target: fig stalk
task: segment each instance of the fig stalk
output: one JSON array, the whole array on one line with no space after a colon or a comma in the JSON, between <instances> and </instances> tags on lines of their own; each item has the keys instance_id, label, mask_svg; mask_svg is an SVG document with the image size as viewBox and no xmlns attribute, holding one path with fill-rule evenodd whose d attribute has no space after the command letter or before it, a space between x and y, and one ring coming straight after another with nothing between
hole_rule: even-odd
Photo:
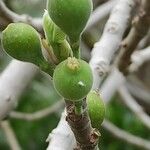
<instances>
[{"instance_id":1,"label":"fig stalk","mask_svg":"<svg viewBox=\"0 0 150 150\"><path fill-rule=\"evenodd\" d=\"M76 101L78 102L74 102L75 112L75 114L79 116L80 115L83 113L82 102L83 101Z\"/></svg>"}]
</instances>

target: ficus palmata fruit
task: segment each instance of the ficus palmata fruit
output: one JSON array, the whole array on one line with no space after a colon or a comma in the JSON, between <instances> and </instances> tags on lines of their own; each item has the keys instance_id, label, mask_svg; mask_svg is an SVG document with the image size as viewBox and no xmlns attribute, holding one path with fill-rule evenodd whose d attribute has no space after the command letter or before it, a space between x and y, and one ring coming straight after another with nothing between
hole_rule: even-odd
<instances>
[{"instance_id":1,"label":"ficus palmata fruit","mask_svg":"<svg viewBox=\"0 0 150 150\"><path fill-rule=\"evenodd\" d=\"M38 66L44 71L51 75L52 75L53 71L51 70L52 68L53 67L49 66L48 62L46 62L42 54L41 47L40 37L37 31L31 26L27 24L23 23L12 23L7 26L7 27L2 33L2 44L3 48L9 56L10 56L18 60L32 63Z\"/></svg>"},{"instance_id":2,"label":"ficus palmata fruit","mask_svg":"<svg viewBox=\"0 0 150 150\"><path fill-rule=\"evenodd\" d=\"M68 59L62 62L55 68L53 76L53 80L54 86L55 88L62 97L68 100L74 101L78 101L81 100L86 97L86 96L89 92L91 89L93 81L93 78L91 69L88 63L80 59L77 59L73 57L69 57Z\"/></svg>"},{"instance_id":3,"label":"ficus palmata fruit","mask_svg":"<svg viewBox=\"0 0 150 150\"><path fill-rule=\"evenodd\" d=\"M100 94L96 91L93 90L89 92L86 99L87 103L87 107L89 115L91 122L93 128L95 128L99 129L104 119L105 115L105 105L101 97L100 98Z\"/></svg>"},{"instance_id":4,"label":"ficus palmata fruit","mask_svg":"<svg viewBox=\"0 0 150 150\"><path fill-rule=\"evenodd\" d=\"M5 51L11 56L16 59L23 61L31 62L37 65L39 65L40 62L43 58L41 50L40 40L39 36L37 32L34 28L27 24L23 23L12 23L7 26L7 27L2 33L2 44Z\"/></svg>"},{"instance_id":5,"label":"ficus palmata fruit","mask_svg":"<svg viewBox=\"0 0 150 150\"><path fill-rule=\"evenodd\" d=\"M47 5L48 11L51 18L57 26L59 26L69 37L71 41L78 41L79 38L81 34L84 29L89 18L93 7L92 2L92 0L48 0Z\"/></svg>"}]
</instances>

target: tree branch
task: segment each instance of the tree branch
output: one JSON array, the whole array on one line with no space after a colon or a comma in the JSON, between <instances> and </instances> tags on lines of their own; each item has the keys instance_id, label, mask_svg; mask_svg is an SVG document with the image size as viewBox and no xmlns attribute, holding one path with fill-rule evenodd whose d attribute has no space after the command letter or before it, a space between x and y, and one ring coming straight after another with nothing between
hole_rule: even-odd
<instances>
[{"instance_id":1,"label":"tree branch","mask_svg":"<svg viewBox=\"0 0 150 150\"><path fill-rule=\"evenodd\" d=\"M61 120L58 125L56 129L52 130L54 131L51 133L47 141L49 141L49 145L47 149L48 150L52 150L50 149L57 150L73 150L73 149L75 145L75 139L73 134L68 124L66 123L64 113L61 118ZM105 120L102 125L102 127L112 134L114 137L129 144L133 145L139 148L145 149L146 150L150 150L150 142L142 138L131 134L121 129L120 129L112 123L110 121L106 120ZM52 137L51 134L53 135Z\"/></svg>"},{"instance_id":2,"label":"tree branch","mask_svg":"<svg viewBox=\"0 0 150 150\"><path fill-rule=\"evenodd\" d=\"M118 139L123 141L127 143L135 146L142 149L149 150L150 150L150 142L146 140L139 137L133 135L121 129L120 129L112 123L107 120L105 120L102 125L103 127L104 128L109 132L115 137Z\"/></svg>"},{"instance_id":3,"label":"tree branch","mask_svg":"<svg viewBox=\"0 0 150 150\"><path fill-rule=\"evenodd\" d=\"M149 115L146 114L143 110L143 109L130 94L126 88L125 86L121 86L119 89L119 93L121 96L123 101L126 105L139 119L149 130L150 128L150 119Z\"/></svg>"},{"instance_id":4,"label":"tree branch","mask_svg":"<svg viewBox=\"0 0 150 150\"><path fill-rule=\"evenodd\" d=\"M38 70L38 68L31 64L30 63L26 63L15 60L13 60L4 71L0 76L0 120L4 118L17 104L17 102L21 94L22 94L26 87L31 81L37 72Z\"/></svg>"},{"instance_id":5,"label":"tree branch","mask_svg":"<svg viewBox=\"0 0 150 150\"><path fill-rule=\"evenodd\" d=\"M54 129L53 130L49 135L46 141L50 143L49 144L47 150L72 150L74 149L76 145L76 141L72 131L70 127L66 121L66 114L67 113L63 112L60 120L58 126Z\"/></svg>"},{"instance_id":6,"label":"tree branch","mask_svg":"<svg viewBox=\"0 0 150 150\"><path fill-rule=\"evenodd\" d=\"M41 119L49 115L50 115L55 112L59 110L58 109L62 108L63 104L64 104L63 101L58 101L58 102L49 107L43 109L39 111L32 113L23 113L14 111L10 112L9 116L12 118L24 120L29 121L33 121Z\"/></svg>"},{"instance_id":7,"label":"tree branch","mask_svg":"<svg viewBox=\"0 0 150 150\"><path fill-rule=\"evenodd\" d=\"M138 70L141 65L150 60L150 46L146 48L145 49L136 51L132 54L131 59L132 63L129 68L130 72L133 72Z\"/></svg>"},{"instance_id":8,"label":"tree branch","mask_svg":"<svg viewBox=\"0 0 150 150\"><path fill-rule=\"evenodd\" d=\"M143 49L146 47L148 47L150 42L150 29L148 33L147 34L146 36L145 34L145 36L139 43L137 47L138 50Z\"/></svg>"},{"instance_id":9,"label":"tree branch","mask_svg":"<svg viewBox=\"0 0 150 150\"><path fill-rule=\"evenodd\" d=\"M120 44L124 33L130 21L131 16L131 12L135 6L137 1L138 0L119 0L117 4L113 9L109 18L105 26L104 31L101 38L94 46L92 53L92 57L90 63L91 66L93 71L94 79L93 89L98 89L100 82L102 79L103 75L107 73L108 71L109 65L112 58L119 47Z\"/></svg>"},{"instance_id":10,"label":"tree branch","mask_svg":"<svg viewBox=\"0 0 150 150\"><path fill-rule=\"evenodd\" d=\"M22 22L27 23L33 26L37 29L39 30L37 31L41 31L43 30L42 27L42 23L41 18L33 18L30 16L23 14L25 15L19 15L15 13L9 9L7 7L3 1L4 0L0 0L0 15L6 19L11 23L12 22Z\"/></svg>"},{"instance_id":11,"label":"tree branch","mask_svg":"<svg viewBox=\"0 0 150 150\"><path fill-rule=\"evenodd\" d=\"M120 54L117 61L118 67L118 68L121 72L125 74L128 73L128 67L131 63L131 56L134 51L136 48L141 39L146 35L149 29L150 25L150 14L149 12L150 8L150 4L149 0L142 0L141 6L139 11L138 15L134 18L132 27L127 37L123 40L122 45L120 52Z\"/></svg>"},{"instance_id":12,"label":"tree branch","mask_svg":"<svg viewBox=\"0 0 150 150\"><path fill-rule=\"evenodd\" d=\"M77 115L75 112L75 108L73 103L66 100L66 109L67 113L66 120L71 128L72 132L73 131L77 144L76 150L97 150L98 148L98 143L100 134L98 130L92 128L91 124L87 110L86 101L86 99L84 99L82 105L83 113L81 115Z\"/></svg>"},{"instance_id":13,"label":"tree branch","mask_svg":"<svg viewBox=\"0 0 150 150\"><path fill-rule=\"evenodd\" d=\"M144 85L144 84L141 80L136 77L133 78L126 83L128 89L133 96L141 100L148 105L150 105L150 93L148 87Z\"/></svg>"},{"instance_id":14,"label":"tree branch","mask_svg":"<svg viewBox=\"0 0 150 150\"><path fill-rule=\"evenodd\" d=\"M105 103L109 103L112 97L116 92L121 85L125 82L125 77L120 73L118 69L114 67L114 69L113 67L110 73L102 85L99 90L99 92L101 95L101 96L105 102Z\"/></svg>"},{"instance_id":15,"label":"tree branch","mask_svg":"<svg viewBox=\"0 0 150 150\"><path fill-rule=\"evenodd\" d=\"M103 19L107 16L108 16L110 12L114 6L117 2L119 0L111 0L101 5L93 11L89 20L87 24L86 30L88 30L94 25L98 22Z\"/></svg>"},{"instance_id":16,"label":"tree branch","mask_svg":"<svg viewBox=\"0 0 150 150\"><path fill-rule=\"evenodd\" d=\"M21 150L21 148L18 142L15 134L12 128L11 127L10 123L7 121L2 121L1 123L0 121L0 126L4 132L7 140L11 149L12 150Z\"/></svg>"}]
</instances>

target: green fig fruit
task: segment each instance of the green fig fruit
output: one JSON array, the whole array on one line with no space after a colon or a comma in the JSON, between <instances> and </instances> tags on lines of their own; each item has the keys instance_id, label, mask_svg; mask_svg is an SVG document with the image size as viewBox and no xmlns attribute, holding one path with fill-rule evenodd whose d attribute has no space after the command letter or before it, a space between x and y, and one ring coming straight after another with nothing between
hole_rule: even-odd
<instances>
[{"instance_id":1,"label":"green fig fruit","mask_svg":"<svg viewBox=\"0 0 150 150\"><path fill-rule=\"evenodd\" d=\"M53 67L49 66L48 62L46 62L42 54L40 38L37 31L31 26L27 24L23 23L12 23L7 26L7 27L2 33L2 45L7 54L14 58L18 60L32 63L38 66L44 71L51 75L52 77L53 72L52 68Z\"/></svg>"},{"instance_id":2,"label":"green fig fruit","mask_svg":"<svg viewBox=\"0 0 150 150\"><path fill-rule=\"evenodd\" d=\"M91 122L93 128L95 128L99 129L101 124L102 124L103 121L105 116L105 105L98 92L96 91L90 91L88 95L87 96L87 107L89 115Z\"/></svg>"},{"instance_id":3,"label":"green fig fruit","mask_svg":"<svg viewBox=\"0 0 150 150\"><path fill-rule=\"evenodd\" d=\"M53 76L53 80L54 86L55 88L62 97L68 100L73 101L78 101L86 97L86 96L89 92L92 86L93 80L92 72L90 67L89 64L82 60L74 58L75 57L69 57L68 59L62 62L55 68Z\"/></svg>"},{"instance_id":4,"label":"green fig fruit","mask_svg":"<svg viewBox=\"0 0 150 150\"><path fill-rule=\"evenodd\" d=\"M92 0L48 0L48 1L47 5L49 14L51 18L57 26L58 26L70 37L71 41L78 41L80 35L85 27L91 13L93 7L92 2Z\"/></svg>"},{"instance_id":5,"label":"green fig fruit","mask_svg":"<svg viewBox=\"0 0 150 150\"><path fill-rule=\"evenodd\" d=\"M7 27L2 33L2 44L4 49L8 54L14 58L19 60L33 63L39 66L40 62L44 59L42 55L41 48L40 40L39 36L37 32L34 28L27 24L23 23L12 23L7 26Z\"/></svg>"}]
</instances>

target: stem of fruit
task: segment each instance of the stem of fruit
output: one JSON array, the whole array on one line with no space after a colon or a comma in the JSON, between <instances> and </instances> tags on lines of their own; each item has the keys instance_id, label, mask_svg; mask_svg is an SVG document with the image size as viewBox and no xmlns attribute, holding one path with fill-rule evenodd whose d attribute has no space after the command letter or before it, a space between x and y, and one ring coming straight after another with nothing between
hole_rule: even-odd
<instances>
[{"instance_id":1,"label":"stem of fruit","mask_svg":"<svg viewBox=\"0 0 150 150\"><path fill-rule=\"evenodd\" d=\"M78 58L79 60L80 56L80 37L78 41L71 41L70 39L71 46L73 53L74 57Z\"/></svg>"},{"instance_id":2,"label":"stem of fruit","mask_svg":"<svg viewBox=\"0 0 150 150\"><path fill-rule=\"evenodd\" d=\"M83 112L82 104L82 100L80 101L74 102L75 110L75 114L77 115L81 115Z\"/></svg>"}]
</instances>

